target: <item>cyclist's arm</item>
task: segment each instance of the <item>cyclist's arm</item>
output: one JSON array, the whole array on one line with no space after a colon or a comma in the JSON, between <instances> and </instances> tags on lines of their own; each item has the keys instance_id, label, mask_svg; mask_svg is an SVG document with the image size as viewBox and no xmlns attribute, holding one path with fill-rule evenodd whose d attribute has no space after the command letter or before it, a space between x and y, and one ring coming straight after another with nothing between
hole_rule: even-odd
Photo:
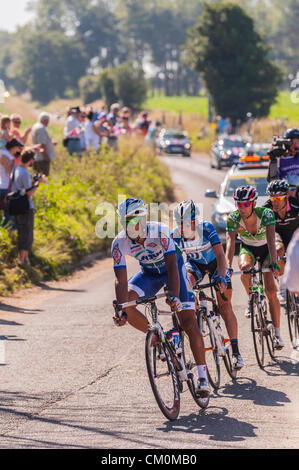
<instances>
[{"instance_id":1,"label":"cyclist's arm","mask_svg":"<svg viewBox=\"0 0 299 470\"><path fill-rule=\"evenodd\" d=\"M114 270L116 279L115 280L115 290L117 303L120 304L124 303L128 301L128 286L127 271L126 267L121 269Z\"/></svg>"},{"instance_id":2,"label":"cyclist's arm","mask_svg":"<svg viewBox=\"0 0 299 470\"><path fill-rule=\"evenodd\" d=\"M226 234L226 257L227 263L229 268L232 268L232 266L235 250L236 236L236 232L231 231L227 231Z\"/></svg>"},{"instance_id":3,"label":"cyclist's arm","mask_svg":"<svg viewBox=\"0 0 299 470\"><path fill-rule=\"evenodd\" d=\"M224 277L225 279L227 268L227 264L226 259L223 248L223 247L221 243L213 246L213 251L215 255L217 262L217 267L218 275Z\"/></svg>"},{"instance_id":4,"label":"cyclist's arm","mask_svg":"<svg viewBox=\"0 0 299 470\"><path fill-rule=\"evenodd\" d=\"M168 286L170 290L175 297L179 298L180 288L180 279L179 275L177 262L177 258L176 254L172 254L165 256L165 262L168 275Z\"/></svg>"},{"instance_id":5,"label":"cyclist's arm","mask_svg":"<svg viewBox=\"0 0 299 470\"><path fill-rule=\"evenodd\" d=\"M275 225L268 225L266 228L266 235L269 252L271 261L271 263L277 263L277 255L275 239Z\"/></svg>"}]
</instances>

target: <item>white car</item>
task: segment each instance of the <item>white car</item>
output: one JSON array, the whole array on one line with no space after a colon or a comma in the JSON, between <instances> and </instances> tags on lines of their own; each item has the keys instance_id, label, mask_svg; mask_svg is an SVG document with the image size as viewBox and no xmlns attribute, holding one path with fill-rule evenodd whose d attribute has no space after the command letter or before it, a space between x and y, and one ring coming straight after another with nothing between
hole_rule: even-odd
<instances>
[{"instance_id":1,"label":"white car","mask_svg":"<svg viewBox=\"0 0 299 470\"><path fill-rule=\"evenodd\" d=\"M207 190L205 194L206 197L212 197L217 199L214 206L211 216L211 220L222 242L225 242L226 224L227 218L230 213L236 210L235 202L233 198L233 194L235 189L240 186L252 185L256 187L259 196L257 200L257 206L263 206L269 197L266 190L268 184L267 180L268 168L268 163L259 165L255 164L244 164L243 166L237 165L232 167L227 173L221 185L218 193L214 190Z\"/></svg>"}]
</instances>

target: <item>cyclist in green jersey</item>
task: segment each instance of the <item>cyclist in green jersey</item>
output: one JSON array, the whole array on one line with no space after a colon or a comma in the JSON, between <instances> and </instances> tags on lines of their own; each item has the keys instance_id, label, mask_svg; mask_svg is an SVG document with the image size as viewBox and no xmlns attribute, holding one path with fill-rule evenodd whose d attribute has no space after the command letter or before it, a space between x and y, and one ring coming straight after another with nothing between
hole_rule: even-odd
<instances>
[{"instance_id":1,"label":"cyclist in green jersey","mask_svg":"<svg viewBox=\"0 0 299 470\"><path fill-rule=\"evenodd\" d=\"M233 196L237 206L237 210L229 215L227 221L227 242L226 255L229 268L232 268L232 264L235 251L235 244L237 236L241 240L241 244L239 258L239 267L241 271L248 270L255 265L258 256L264 268L270 268L272 272L268 272L264 273L265 292L269 302L269 308L273 324L275 328L275 348L280 349L284 346L280 332L280 304L277 295L277 290L274 277L279 275L279 266L277 263L277 255L275 241L275 216L273 210L263 207L256 207L256 202L258 195L255 187L251 186L243 186L236 189ZM244 273L241 277L242 282L248 294L250 290L250 275ZM245 315L248 316L248 308Z\"/></svg>"}]
</instances>

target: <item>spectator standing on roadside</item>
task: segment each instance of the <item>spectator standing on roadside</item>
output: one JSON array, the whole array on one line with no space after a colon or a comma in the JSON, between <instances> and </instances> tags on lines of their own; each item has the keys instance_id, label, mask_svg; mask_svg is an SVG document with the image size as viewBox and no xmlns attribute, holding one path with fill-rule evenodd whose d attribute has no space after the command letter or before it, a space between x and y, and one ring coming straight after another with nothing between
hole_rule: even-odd
<instances>
[{"instance_id":1,"label":"spectator standing on roadside","mask_svg":"<svg viewBox=\"0 0 299 470\"><path fill-rule=\"evenodd\" d=\"M69 155L75 154L80 157L82 156L82 150L80 137L82 132L83 132L82 125L80 121L81 111L80 106L70 108L69 113L64 130L64 136L67 140L67 148Z\"/></svg>"},{"instance_id":2,"label":"spectator standing on roadside","mask_svg":"<svg viewBox=\"0 0 299 470\"><path fill-rule=\"evenodd\" d=\"M28 139L30 133L33 127L29 127L25 130L23 134L21 134L20 129L20 128L22 121L22 117L18 114L12 114L10 118L11 120L11 132L12 136L21 142L25 145Z\"/></svg>"},{"instance_id":3,"label":"spectator standing on roadside","mask_svg":"<svg viewBox=\"0 0 299 470\"><path fill-rule=\"evenodd\" d=\"M153 147L154 150L156 147L156 140L158 136L160 128L161 128L162 124L160 121L156 121L155 123L150 125L146 136L145 139L146 144Z\"/></svg>"},{"instance_id":4,"label":"spectator standing on roadside","mask_svg":"<svg viewBox=\"0 0 299 470\"><path fill-rule=\"evenodd\" d=\"M133 131L133 128L130 122L131 111L129 107L124 106L121 110L120 115L120 120L117 126L119 133L120 134L124 134L131 135Z\"/></svg>"},{"instance_id":5,"label":"spectator standing on roadside","mask_svg":"<svg viewBox=\"0 0 299 470\"><path fill-rule=\"evenodd\" d=\"M30 265L29 254L32 248L34 237L34 207L33 196L41 182L46 182L46 177L41 175L40 174L37 181L32 182L30 174L28 170L33 164L35 154L33 150L29 149L24 149L18 159L20 159L12 173L12 192L25 190L29 199L29 210L25 213L14 216L14 218L18 233L18 240L19 260L21 265Z\"/></svg>"},{"instance_id":6,"label":"spectator standing on roadside","mask_svg":"<svg viewBox=\"0 0 299 470\"><path fill-rule=\"evenodd\" d=\"M142 111L139 116L135 122L134 128L137 133L142 135L145 137L148 131L149 127L151 123L151 120L148 119L148 112L146 111Z\"/></svg>"},{"instance_id":7,"label":"spectator standing on roadside","mask_svg":"<svg viewBox=\"0 0 299 470\"><path fill-rule=\"evenodd\" d=\"M47 130L50 120L50 114L42 112L39 116L38 121L32 128L32 143L40 147L40 151L36 155L34 165L34 170L49 177L50 170L50 166L51 162L55 157L55 152L54 148L57 143L53 142Z\"/></svg>"},{"instance_id":8,"label":"spectator standing on roadside","mask_svg":"<svg viewBox=\"0 0 299 470\"><path fill-rule=\"evenodd\" d=\"M82 152L86 151L87 147L86 139L85 137L86 119L86 113L85 111L81 111L79 118L79 120L81 124L80 141Z\"/></svg>"},{"instance_id":9,"label":"spectator standing on roadside","mask_svg":"<svg viewBox=\"0 0 299 470\"><path fill-rule=\"evenodd\" d=\"M5 115L6 116L2 116L1 121L1 132L0 149L4 149L6 146L7 142L8 142L12 139L12 135L10 132L11 125L11 121L10 117Z\"/></svg>"},{"instance_id":10,"label":"spectator standing on roadside","mask_svg":"<svg viewBox=\"0 0 299 470\"><path fill-rule=\"evenodd\" d=\"M107 119L109 123L109 133L107 139L107 143L108 147L114 149L112 150L117 150L118 148L118 144L117 125L119 124L120 120L120 105L117 103L113 103L110 108L110 112L107 117Z\"/></svg>"},{"instance_id":11,"label":"spectator standing on roadside","mask_svg":"<svg viewBox=\"0 0 299 470\"><path fill-rule=\"evenodd\" d=\"M15 159L21 156L21 152L24 146L21 142L16 139L12 139L11 141L7 142L5 149L0 149L0 200L3 201L9 190L10 182L10 175L15 165ZM6 209L4 209L4 216L1 223L1 227L6 227L10 221L11 223L13 219L9 215ZM14 226L13 222L11 225Z\"/></svg>"},{"instance_id":12,"label":"spectator standing on roadside","mask_svg":"<svg viewBox=\"0 0 299 470\"><path fill-rule=\"evenodd\" d=\"M100 137L96 131L95 125L97 121L94 121L94 118L95 114L91 109L87 115L88 122L85 127L85 134L86 146L88 150L92 150L99 151L100 147Z\"/></svg>"}]
</instances>

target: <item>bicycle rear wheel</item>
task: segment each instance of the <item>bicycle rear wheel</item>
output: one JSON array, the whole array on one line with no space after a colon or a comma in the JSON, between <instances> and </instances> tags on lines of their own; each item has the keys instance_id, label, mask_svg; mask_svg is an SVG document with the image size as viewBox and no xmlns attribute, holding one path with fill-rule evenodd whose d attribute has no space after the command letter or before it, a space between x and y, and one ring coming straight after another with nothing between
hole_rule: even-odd
<instances>
[{"instance_id":1,"label":"bicycle rear wheel","mask_svg":"<svg viewBox=\"0 0 299 470\"><path fill-rule=\"evenodd\" d=\"M254 347L257 360L259 366L263 369L264 363L264 344L265 328L263 316L262 312L256 303L256 296L252 294L250 301L251 325L251 329L253 337Z\"/></svg>"},{"instance_id":2,"label":"bicycle rear wheel","mask_svg":"<svg viewBox=\"0 0 299 470\"><path fill-rule=\"evenodd\" d=\"M218 350L215 338L206 315L198 314L199 326L203 337L205 348L205 354L209 381L211 385L214 389L218 389L220 385L220 362L219 357Z\"/></svg>"},{"instance_id":3,"label":"bicycle rear wheel","mask_svg":"<svg viewBox=\"0 0 299 470\"><path fill-rule=\"evenodd\" d=\"M185 364L187 374L188 378L188 386L191 394L197 405L203 408L207 408L209 401L209 397L199 397L195 392L195 382L197 375L197 368L191 348L189 338L182 330L181 335L181 340L183 351L183 356Z\"/></svg>"},{"instance_id":4,"label":"bicycle rear wheel","mask_svg":"<svg viewBox=\"0 0 299 470\"><path fill-rule=\"evenodd\" d=\"M290 338L293 348L297 348L299 345L299 308L297 304L296 305L295 295L287 290L287 304L286 302L288 321L288 325Z\"/></svg>"},{"instance_id":5,"label":"bicycle rear wheel","mask_svg":"<svg viewBox=\"0 0 299 470\"><path fill-rule=\"evenodd\" d=\"M149 379L155 398L160 409L166 418L170 420L174 420L178 417L180 409L180 404L179 381L177 375L168 347L166 343L163 344L154 342L154 335L157 336L157 333L153 330L149 330L146 337L145 350L146 362ZM160 355L162 351L165 356L164 360L161 360Z\"/></svg>"}]
</instances>

